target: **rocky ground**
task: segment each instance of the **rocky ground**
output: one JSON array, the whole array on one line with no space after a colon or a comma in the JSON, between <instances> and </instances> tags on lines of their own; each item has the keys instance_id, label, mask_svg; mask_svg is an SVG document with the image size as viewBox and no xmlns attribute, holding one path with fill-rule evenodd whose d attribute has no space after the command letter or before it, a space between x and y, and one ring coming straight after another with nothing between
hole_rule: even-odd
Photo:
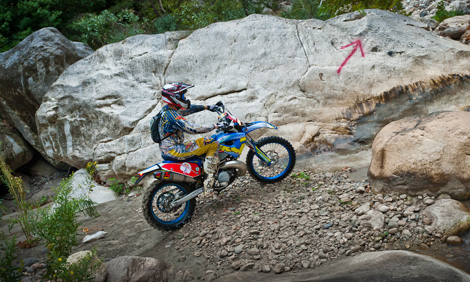
<instances>
[{"instance_id":1,"label":"rocky ground","mask_svg":"<svg viewBox=\"0 0 470 282\"><path fill-rule=\"evenodd\" d=\"M470 1L466 0L407 0L403 0L402 3L405 12L412 17L429 18L436 15L437 10L438 6L438 3L442 1L446 10L452 11L453 10L457 10L461 11L465 13L470 13Z\"/></svg>"},{"instance_id":2,"label":"rocky ground","mask_svg":"<svg viewBox=\"0 0 470 282\"><path fill-rule=\"evenodd\" d=\"M278 184L262 185L248 177L240 179L229 189L220 194L218 199L199 199L195 215L190 223L176 232L161 232L150 227L145 221L141 212L142 191L136 190L118 200L99 205L98 210L101 216L97 218L80 218L83 230L79 230L79 241L85 236L102 230L107 232L104 238L88 243L81 243L74 251L87 250L97 246L99 255L108 261L115 257L126 255L149 256L173 263L179 271L177 278L182 281L197 279L211 280L238 271L254 271L278 273L314 268L333 260L366 252L382 250L436 250L450 247L439 240L442 234L436 233L420 215L420 211L434 203L435 199L424 194L416 197L377 195L371 192L363 170L357 173L348 169L335 172L315 173L297 170L292 176ZM20 256L27 260L30 268L25 268L26 274L39 279L45 255L44 246L40 245L32 249L21 250Z\"/></svg>"},{"instance_id":3,"label":"rocky ground","mask_svg":"<svg viewBox=\"0 0 470 282\"><path fill-rule=\"evenodd\" d=\"M425 249L442 247L439 238L443 234L435 233L420 216L419 212L429 205L433 204L435 199L425 194L417 197L409 197L405 195L394 197L373 194L369 188L367 180L353 180L349 178L350 172L346 170L340 172L315 174L306 172L298 172L288 179L277 185L261 185L249 179L241 180L217 200L200 201L196 216L190 224L168 236L157 248L147 251L145 255L163 258L172 257L181 269L195 258L204 258L206 271L203 276L221 276L234 271L245 271L250 270L279 273L287 271L317 267L329 261L345 256L353 256L359 253L382 250L404 250L419 246Z\"/></svg>"}]
</instances>

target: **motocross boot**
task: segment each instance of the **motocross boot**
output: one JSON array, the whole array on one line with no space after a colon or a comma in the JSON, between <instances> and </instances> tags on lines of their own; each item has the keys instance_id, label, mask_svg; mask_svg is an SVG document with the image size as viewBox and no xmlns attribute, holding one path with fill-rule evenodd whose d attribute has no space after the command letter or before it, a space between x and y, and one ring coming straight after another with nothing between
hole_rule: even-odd
<instances>
[{"instance_id":1,"label":"motocross boot","mask_svg":"<svg viewBox=\"0 0 470 282\"><path fill-rule=\"evenodd\" d=\"M213 188L212 190L215 180L215 175L217 171L217 167L219 162L219 158L217 157L206 157L204 164L204 170L207 175L207 177L204 181L204 194L208 196L212 194L213 196Z\"/></svg>"}]
</instances>

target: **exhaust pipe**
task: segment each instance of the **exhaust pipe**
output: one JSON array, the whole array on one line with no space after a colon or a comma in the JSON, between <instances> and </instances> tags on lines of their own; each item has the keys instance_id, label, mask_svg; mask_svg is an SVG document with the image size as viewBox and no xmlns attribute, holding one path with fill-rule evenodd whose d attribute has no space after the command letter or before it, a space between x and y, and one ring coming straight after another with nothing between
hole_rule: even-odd
<instances>
[{"instance_id":1,"label":"exhaust pipe","mask_svg":"<svg viewBox=\"0 0 470 282\"><path fill-rule=\"evenodd\" d=\"M242 176L246 174L246 170L247 170L245 163L235 160L234 161L230 161L222 163L218 168L218 170L235 169L237 170L237 176ZM204 192L202 187L196 190L195 190L189 194L184 197L173 202L171 205L172 208L182 204L187 201L192 199L196 197L200 194Z\"/></svg>"},{"instance_id":2,"label":"exhaust pipe","mask_svg":"<svg viewBox=\"0 0 470 282\"><path fill-rule=\"evenodd\" d=\"M246 174L247 169L246 164L242 162L237 160L232 160L234 161L230 161L222 163L218 168L218 170L235 169L237 169L237 176L242 176Z\"/></svg>"}]
</instances>

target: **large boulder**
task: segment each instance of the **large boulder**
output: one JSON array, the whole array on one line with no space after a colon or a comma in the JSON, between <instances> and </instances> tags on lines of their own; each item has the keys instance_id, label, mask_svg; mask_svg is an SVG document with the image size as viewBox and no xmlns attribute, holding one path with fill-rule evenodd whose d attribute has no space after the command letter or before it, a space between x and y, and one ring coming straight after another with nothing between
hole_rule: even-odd
<instances>
[{"instance_id":1,"label":"large boulder","mask_svg":"<svg viewBox=\"0 0 470 282\"><path fill-rule=\"evenodd\" d=\"M465 205L458 201L450 199L440 199L430 206L425 209L422 213L423 217L430 220L430 225L435 233L440 233L446 237L460 234L464 232L470 228L470 214L466 208Z\"/></svg>"},{"instance_id":2,"label":"large boulder","mask_svg":"<svg viewBox=\"0 0 470 282\"><path fill-rule=\"evenodd\" d=\"M25 164L29 162L33 157L33 150L23 138L15 129L10 127L7 123L3 123L0 119L0 154L4 157L7 164L13 171Z\"/></svg>"},{"instance_id":3,"label":"large boulder","mask_svg":"<svg viewBox=\"0 0 470 282\"><path fill-rule=\"evenodd\" d=\"M126 256L118 257L106 263L107 269L107 276L106 281L115 282L127 282L150 281L173 281L175 274L175 267L167 262L148 257Z\"/></svg>"},{"instance_id":4,"label":"large boulder","mask_svg":"<svg viewBox=\"0 0 470 282\"><path fill-rule=\"evenodd\" d=\"M54 83L36 114L42 145L48 157L64 162L76 167L84 167L88 161L95 160L100 161L99 169L119 173L140 168L152 162L141 163L158 153L158 147L151 141L148 129L150 118L158 112L158 90L165 81L165 72L179 40L187 35L187 32L175 32L162 35L141 35L129 38L119 43L105 46L90 56L69 67L59 79Z\"/></svg>"},{"instance_id":5,"label":"large boulder","mask_svg":"<svg viewBox=\"0 0 470 282\"><path fill-rule=\"evenodd\" d=\"M457 40L461 39L464 40L463 35L468 29L468 28L470 24L470 15L465 15L461 16L458 16L449 18L445 20L441 23L440 24L436 30L439 35L452 38L452 39Z\"/></svg>"},{"instance_id":6,"label":"large boulder","mask_svg":"<svg viewBox=\"0 0 470 282\"><path fill-rule=\"evenodd\" d=\"M188 94L194 103L213 103L222 99L234 115L246 121L265 120L279 126L279 132L267 132L288 138L300 153L318 143L332 149L345 143L344 139L352 137L351 121L371 112L356 111L352 114L346 110L358 101L366 101L397 85L405 85L450 73L468 74L470 70L467 60L470 56L470 47L438 36L426 30L426 25L400 15L378 10L367 10L365 16L354 12L325 21L315 20L290 20L273 16L253 15L240 20L213 24L205 28L194 31L191 35L175 33L131 37L119 43L108 45L68 68L51 88L37 113L41 141L48 156L77 167L84 166L90 159L100 162L100 173L108 177L124 178L149 165L160 160L158 147L149 138L149 119L160 110L158 91L165 82L182 81L196 85ZM216 116L206 113L189 117L196 123L214 123ZM365 58L358 49L340 71L339 68L356 46L341 47L360 40Z\"/></svg>"},{"instance_id":7,"label":"large boulder","mask_svg":"<svg viewBox=\"0 0 470 282\"><path fill-rule=\"evenodd\" d=\"M221 277L214 281L247 281L270 282L307 281L368 281L372 282L387 281L416 282L459 281L466 282L470 282L470 275L460 270L434 258L405 251L382 251L378 252L363 253L359 255L338 260L308 271L283 273L282 275L270 274L264 274L253 272L238 272Z\"/></svg>"},{"instance_id":8,"label":"large boulder","mask_svg":"<svg viewBox=\"0 0 470 282\"><path fill-rule=\"evenodd\" d=\"M433 195L444 193L458 199L470 199L470 172L468 168L470 164L470 113L465 111L435 113L423 118L412 117L393 122L384 127L377 135L374 141L372 149L372 159L368 173L373 191L385 194L412 194L426 193Z\"/></svg>"},{"instance_id":9,"label":"large boulder","mask_svg":"<svg viewBox=\"0 0 470 282\"><path fill-rule=\"evenodd\" d=\"M38 138L35 118L35 114L42 102L44 96L52 84L68 66L91 54L93 50L82 43L76 43L69 40L65 37L55 28L44 28L33 33L13 48L0 54L0 110L2 117L11 123L35 149L43 154L42 145Z\"/></svg>"},{"instance_id":10,"label":"large boulder","mask_svg":"<svg viewBox=\"0 0 470 282\"><path fill-rule=\"evenodd\" d=\"M79 199L83 197L92 200L95 204L99 204L115 200L117 199L115 192L108 187L103 186L98 184L85 169L80 169L73 174L72 181L72 189L70 197Z\"/></svg>"}]
</instances>

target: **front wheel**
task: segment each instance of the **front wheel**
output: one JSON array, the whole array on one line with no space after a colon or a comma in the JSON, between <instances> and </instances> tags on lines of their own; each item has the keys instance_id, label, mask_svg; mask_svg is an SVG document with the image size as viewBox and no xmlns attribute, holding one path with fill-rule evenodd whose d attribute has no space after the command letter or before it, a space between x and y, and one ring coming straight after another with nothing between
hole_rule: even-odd
<instances>
[{"instance_id":1,"label":"front wheel","mask_svg":"<svg viewBox=\"0 0 470 282\"><path fill-rule=\"evenodd\" d=\"M148 189L143 198L143 214L148 223L155 228L166 231L175 230L181 228L185 223L189 221L194 213L196 202L194 198L185 202L178 206L172 207L171 203L189 194L191 190L189 186L183 183L176 183L162 182L157 184L152 188Z\"/></svg>"},{"instance_id":2,"label":"front wheel","mask_svg":"<svg viewBox=\"0 0 470 282\"><path fill-rule=\"evenodd\" d=\"M249 173L257 180L266 183L274 183L280 181L289 175L295 166L296 158L295 152L293 146L286 140L280 137L272 136L274 137L266 137L256 142L256 145L271 161L270 165L257 156L253 150L248 151L246 162Z\"/></svg>"}]
</instances>

